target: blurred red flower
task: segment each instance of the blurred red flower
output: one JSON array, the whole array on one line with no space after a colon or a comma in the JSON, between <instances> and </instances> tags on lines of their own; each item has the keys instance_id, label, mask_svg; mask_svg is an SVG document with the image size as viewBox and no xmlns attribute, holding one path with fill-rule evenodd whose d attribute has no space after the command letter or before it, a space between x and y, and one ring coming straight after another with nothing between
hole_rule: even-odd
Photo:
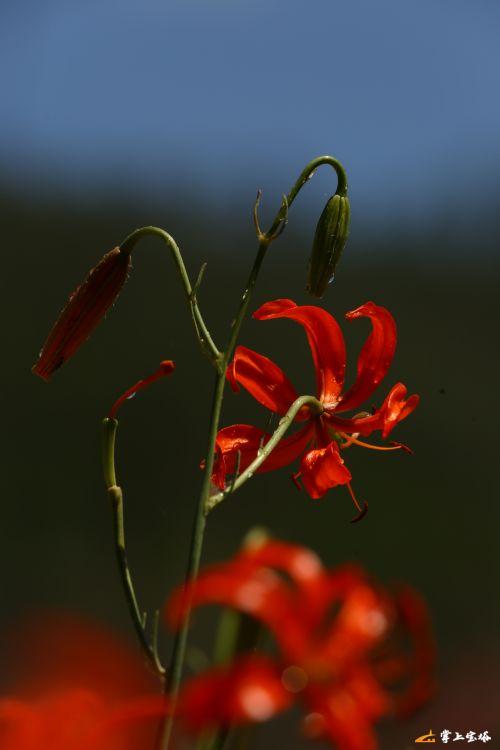
<instances>
[{"instance_id":1,"label":"blurred red flower","mask_svg":"<svg viewBox=\"0 0 500 750\"><path fill-rule=\"evenodd\" d=\"M302 325L307 335L316 372L317 396L323 407L323 413L316 417L305 407L296 419L305 423L301 429L281 441L258 470L267 471L286 466L302 455L300 470L294 477L300 478L310 497L319 498L332 487L350 483L351 475L339 452L353 444L380 450L393 450L404 446L393 444L387 447L371 445L358 439L378 430L385 439L397 424L414 410L420 400L417 394L407 397L407 389L401 382L393 386L380 407L371 414L364 412L351 418L338 416L343 412L357 408L371 395L387 373L394 355L397 337L395 320L387 309L368 302L345 315L350 320L366 316L371 320L372 330L359 355L356 381L346 392L342 394L346 364L345 340L337 322L326 310L316 306L298 306L290 299L279 299L262 305L252 316L260 321L287 317ZM281 368L268 358L246 347L239 346L226 374L234 390L242 386L260 403L272 412L283 416L298 396L295 389ZM217 460L212 479L220 489L224 489L227 476L233 474L239 465L241 472L256 458L258 450L271 438L269 434L251 425L237 424L220 430L217 437Z\"/></svg>"},{"instance_id":2,"label":"blurred red flower","mask_svg":"<svg viewBox=\"0 0 500 750\"><path fill-rule=\"evenodd\" d=\"M9 685L8 696L0 697L0 747L4 750L140 750L153 746L159 720L165 713L165 703L159 695L158 685L142 664L115 636L91 624L65 617L61 618L43 618L11 637L8 646L9 654L16 659L16 676Z\"/></svg>"},{"instance_id":3,"label":"blurred red flower","mask_svg":"<svg viewBox=\"0 0 500 750\"><path fill-rule=\"evenodd\" d=\"M185 683L179 702L179 713L187 725L196 730L245 722L265 721L297 700L301 701L307 712L303 728L309 736L327 739L340 750L374 750L377 746L373 725L382 716L410 713L428 699L433 688L434 645L425 603L412 589L405 586L393 595L371 582L362 570L354 566L344 566L332 571L325 570L316 556L307 549L276 541L267 541L247 546L232 561L207 568L194 583L175 592L167 605L167 619L174 628L180 627L189 605L217 604L237 609L264 624L274 636L278 650L277 656L249 654L239 655L233 663L212 669Z\"/></svg>"}]
</instances>

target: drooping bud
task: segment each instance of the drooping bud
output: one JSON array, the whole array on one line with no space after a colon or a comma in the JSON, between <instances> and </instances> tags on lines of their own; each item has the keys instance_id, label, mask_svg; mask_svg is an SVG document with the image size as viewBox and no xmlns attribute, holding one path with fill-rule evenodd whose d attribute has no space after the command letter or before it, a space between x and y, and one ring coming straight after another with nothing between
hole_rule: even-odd
<instances>
[{"instance_id":1,"label":"drooping bud","mask_svg":"<svg viewBox=\"0 0 500 750\"><path fill-rule=\"evenodd\" d=\"M32 368L33 373L48 381L53 373L74 355L104 317L117 298L127 278L131 265L130 253L117 247L105 255L97 265L92 269L83 283L72 293L47 338L40 353L38 362Z\"/></svg>"},{"instance_id":2,"label":"drooping bud","mask_svg":"<svg viewBox=\"0 0 500 750\"><path fill-rule=\"evenodd\" d=\"M347 196L336 193L328 201L321 215L316 228L309 264L308 273L307 291L315 297L321 298L324 294L329 283L333 280L335 271L348 237L350 212L350 206Z\"/></svg>"},{"instance_id":3,"label":"drooping bud","mask_svg":"<svg viewBox=\"0 0 500 750\"><path fill-rule=\"evenodd\" d=\"M137 392L148 387L153 383L161 378L169 375L174 371L175 367L173 360L165 360L160 363L159 368L153 373L145 378L140 380L127 390L116 400L108 414L108 419L116 419L117 412L124 402L133 398Z\"/></svg>"}]
</instances>

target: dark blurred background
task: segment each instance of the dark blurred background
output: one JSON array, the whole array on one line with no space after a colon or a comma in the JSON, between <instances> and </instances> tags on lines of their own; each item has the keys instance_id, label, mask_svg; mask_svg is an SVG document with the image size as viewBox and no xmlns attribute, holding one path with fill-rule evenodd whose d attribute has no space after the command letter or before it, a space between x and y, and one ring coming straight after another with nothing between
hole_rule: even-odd
<instances>
[{"instance_id":1,"label":"dark blurred background","mask_svg":"<svg viewBox=\"0 0 500 750\"><path fill-rule=\"evenodd\" d=\"M323 152L332 153L344 162L350 179L353 218L350 242L323 304L338 317L370 298L388 307L398 320L398 354L383 390L400 379L423 397L418 411L394 435L414 448L415 456L348 451L357 494L371 503L369 515L360 525L349 525L353 510L346 491L337 488L317 503L295 490L286 471L256 478L210 516L204 559L214 562L232 554L251 525L264 525L280 537L313 547L329 566L354 558L383 580L406 580L422 590L433 612L440 654L440 690L435 702L411 723L386 730L382 747L401 750L429 728L486 731L499 737L500 655L498 584L498 510L495 389L498 381L497 306L500 269L497 252L500 202L499 5L492 1L351 2L139 0L26 3L0 4L1 162L3 399L3 499L0 537L1 617L6 626L44 608L69 608L131 633L114 561L110 516L100 470L100 421L117 395L167 357L176 360L176 373L123 408L118 443L119 476L125 491L130 560L144 608L154 610L183 575L192 518L201 480L197 467L205 449L212 372L199 354L171 260L160 243L147 239L134 254L134 272L114 311L78 355L47 385L29 373L39 348L68 295L100 257L137 226L153 223L164 227L178 240L192 276L208 261L200 302L218 341L224 340L256 247L250 212L257 187L264 189L262 216L270 218L306 161ZM336 182L324 167L305 188L291 211L289 227L268 255L252 307L283 295L305 304L306 265L315 223ZM283 320L265 324L248 320L240 341L276 359L302 392L314 388L312 365L302 331ZM227 394L223 422L248 421L264 426L268 415L246 395ZM291 748L298 746L289 720L260 732L258 748L274 748L278 731ZM344 326L353 368L368 326L359 322Z\"/></svg>"}]
</instances>

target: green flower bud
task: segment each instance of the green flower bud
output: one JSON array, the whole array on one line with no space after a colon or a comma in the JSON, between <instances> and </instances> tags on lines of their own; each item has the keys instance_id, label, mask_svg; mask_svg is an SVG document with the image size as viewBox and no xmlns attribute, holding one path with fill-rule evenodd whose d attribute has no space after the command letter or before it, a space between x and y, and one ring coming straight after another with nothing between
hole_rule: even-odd
<instances>
[{"instance_id":1,"label":"green flower bud","mask_svg":"<svg viewBox=\"0 0 500 750\"><path fill-rule=\"evenodd\" d=\"M314 296L319 298L323 296L329 283L333 280L335 270L347 240L349 228L350 208L348 198L336 193L328 201L321 215L316 228L309 264L308 272L307 291Z\"/></svg>"}]
</instances>

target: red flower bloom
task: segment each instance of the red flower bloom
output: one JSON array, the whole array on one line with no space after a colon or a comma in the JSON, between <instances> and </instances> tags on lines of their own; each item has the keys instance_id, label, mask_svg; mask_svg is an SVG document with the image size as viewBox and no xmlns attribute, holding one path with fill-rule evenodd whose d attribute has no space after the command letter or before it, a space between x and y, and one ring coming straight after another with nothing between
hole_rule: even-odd
<instances>
[{"instance_id":1,"label":"red flower bloom","mask_svg":"<svg viewBox=\"0 0 500 750\"><path fill-rule=\"evenodd\" d=\"M187 682L180 694L179 712L185 723L197 732L208 727L266 720L300 698L308 713L303 726L308 735L326 738L341 750L374 750L377 745L372 725L382 716L413 710L430 696L433 680L434 646L425 605L411 589L406 588L393 596L371 582L359 567L344 566L332 572L326 571L313 553L303 548L275 541L268 541L246 548L230 562L207 568L191 586L188 597L184 587L175 592L167 606L167 618L173 627L179 627L186 613L186 600L192 598L193 605L214 604L236 608L263 623L274 634L279 656L240 655L233 664L215 668ZM410 636L410 648L401 640L400 635Z\"/></svg>"},{"instance_id":2,"label":"red flower bloom","mask_svg":"<svg viewBox=\"0 0 500 750\"><path fill-rule=\"evenodd\" d=\"M346 359L344 339L338 323L328 312L316 306L297 306L292 300L280 299L265 304L254 313L253 317L259 320L290 318L304 327L311 350L317 378L317 396L323 407L323 413L316 417L305 408L296 419L305 423L302 428L279 443L258 470L269 471L289 464L302 455L300 470L294 477L300 478L310 497L319 498L330 488L343 484L350 486L351 474L345 465L340 452L353 444L383 450L392 450L405 447L397 443L387 447L371 445L358 439L378 430L385 439L395 426L416 408L419 398L416 394L406 398L407 389L401 382L393 386L380 408L370 414L364 412L348 419L339 414L358 408L373 392L387 373L396 347L396 324L388 310L369 302L345 315L349 320L368 316L372 325L372 330L359 356L355 383L343 394ZM267 409L279 415L286 413L298 395L283 371L268 358L246 347L238 346L226 376L235 390L242 386ZM212 481L223 490L228 476L235 472L237 463L242 471L254 460L260 447L269 440L270 435L254 426L238 424L220 430L217 437L217 459Z\"/></svg>"}]
</instances>

